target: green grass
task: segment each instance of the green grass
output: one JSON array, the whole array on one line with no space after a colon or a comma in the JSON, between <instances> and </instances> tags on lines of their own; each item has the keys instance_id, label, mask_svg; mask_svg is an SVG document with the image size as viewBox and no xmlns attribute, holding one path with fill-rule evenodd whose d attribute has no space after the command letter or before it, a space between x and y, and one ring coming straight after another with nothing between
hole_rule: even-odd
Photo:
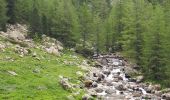
<instances>
[{"instance_id":1,"label":"green grass","mask_svg":"<svg viewBox=\"0 0 170 100\"><path fill-rule=\"evenodd\" d=\"M8 47L5 51L0 53L0 100L65 100L67 96L71 94L72 93L66 90L65 90L60 86L59 82L59 78L58 76L60 75L71 78L71 83L75 83L79 82L77 75L76 77L76 72L79 71L83 71L75 64L74 63L70 65L68 64L64 64L65 60L78 63L79 64L84 59L80 56L79 59L74 58L70 55L74 54L75 56L76 54L67 51L63 53L63 55L59 57L47 53L39 49L31 49L31 51L36 52L38 57L40 58L40 60L36 60L38 59L32 57L30 53L29 55L23 57L23 58L19 57L19 54L15 53L13 49ZM17 76L13 76L8 73L8 71L13 71L17 73L18 74ZM7 59L5 58L10 58L15 60L13 61ZM40 72L35 73L34 70L38 70ZM81 99L78 97L76 97L76 99Z\"/></svg>"}]
</instances>

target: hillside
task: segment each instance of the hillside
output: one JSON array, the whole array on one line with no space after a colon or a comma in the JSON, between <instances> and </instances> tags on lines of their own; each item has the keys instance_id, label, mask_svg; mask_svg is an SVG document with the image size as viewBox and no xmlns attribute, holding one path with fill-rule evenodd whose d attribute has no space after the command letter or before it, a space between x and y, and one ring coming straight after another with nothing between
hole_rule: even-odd
<instances>
[{"instance_id":1,"label":"hillside","mask_svg":"<svg viewBox=\"0 0 170 100\"><path fill-rule=\"evenodd\" d=\"M60 52L57 55L48 53L43 47L44 47L43 42L39 43L32 41L32 47L23 46L24 43L26 43L30 44L31 39L29 42L16 42L17 41L11 39L9 42L9 38L4 38L1 34L0 39L0 85L0 99L3 100L19 100L23 99L32 100L41 100L39 99L46 100L57 100L62 100L66 99L67 96L71 94L71 91L65 90L61 87L63 86L59 84L59 80L61 76L70 78L70 82L75 84L79 84L80 82L76 73L78 71L84 72L83 71L85 70L82 70L81 66L87 66L86 63L86 59L80 56L72 51L68 50L64 50ZM78 90L79 92L80 90L80 98L81 96L83 91L79 89ZM49 41L45 41L49 44L52 43ZM46 37L46 39L50 39L52 38ZM76 98L79 98L79 96L76 96ZM77 90L72 90L76 92Z\"/></svg>"},{"instance_id":2,"label":"hillside","mask_svg":"<svg viewBox=\"0 0 170 100\"><path fill-rule=\"evenodd\" d=\"M110 100L141 100L145 99L154 100L170 100L170 32L170 0L0 0L0 100L21 100L25 99L38 100L40 99L44 100L66 100L64 99L73 100L89 100L93 99Z\"/></svg>"}]
</instances>

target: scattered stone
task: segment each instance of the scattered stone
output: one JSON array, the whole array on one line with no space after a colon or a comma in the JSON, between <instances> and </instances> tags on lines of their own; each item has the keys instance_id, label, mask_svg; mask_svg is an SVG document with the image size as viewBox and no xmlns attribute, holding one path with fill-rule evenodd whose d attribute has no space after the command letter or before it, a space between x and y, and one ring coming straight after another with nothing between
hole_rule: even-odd
<instances>
[{"instance_id":1,"label":"scattered stone","mask_svg":"<svg viewBox=\"0 0 170 100\"><path fill-rule=\"evenodd\" d=\"M14 76L17 76L18 74L16 72L12 71L8 71L8 73Z\"/></svg>"},{"instance_id":2,"label":"scattered stone","mask_svg":"<svg viewBox=\"0 0 170 100\"><path fill-rule=\"evenodd\" d=\"M146 95L142 95L142 99L148 100L152 99L152 95L150 94L144 94Z\"/></svg>"},{"instance_id":3,"label":"scattered stone","mask_svg":"<svg viewBox=\"0 0 170 100\"><path fill-rule=\"evenodd\" d=\"M154 95L155 94L157 96L161 97L162 93L161 91L155 91Z\"/></svg>"},{"instance_id":4,"label":"scattered stone","mask_svg":"<svg viewBox=\"0 0 170 100\"><path fill-rule=\"evenodd\" d=\"M161 90L161 85L160 84L156 84L155 86L154 84L154 90L158 91Z\"/></svg>"},{"instance_id":5,"label":"scattered stone","mask_svg":"<svg viewBox=\"0 0 170 100\"><path fill-rule=\"evenodd\" d=\"M58 50L58 49L53 46L52 46L49 48L44 49L49 53L52 54L59 56L60 54Z\"/></svg>"},{"instance_id":6,"label":"scattered stone","mask_svg":"<svg viewBox=\"0 0 170 100\"><path fill-rule=\"evenodd\" d=\"M104 90L101 88L95 88L95 91L98 93L102 93Z\"/></svg>"},{"instance_id":7,"label":"scattered stone","mask_svg":"<svg viewBox=\"0 0 170 100\"><path fill-rule=\"evenodd\" d=\"M169 100L170 100L170 93L166 93L162 95L162 99Z\"/></svg>"},{"instance_id":8,"label":"scattered stone","mask_svg":"<svg viewBox=\"0 0 170 100\"><path fill-rule=\"evenodd\" d=\"M136 78L136 82L139 83L143 81L144 80L144 76L139 76Z\"/></svg>"},{"instance_id":9,"label":"scattered stone","mask_svg":"<svg viewBox=\"0 0 170 100\"><path fill-rule=\"evenodd\" d=\"M37 68L32 71L35 73L40 73L41 72L40 69Z\"/></svg>"},{"instance_id":10,"label":"scattered stone","mask_svg":"<svg viewBox=\"0 0 170 100\"><path fill-rule=\"evenodd\" d=\"M94 88L98 86L98 83L97 82L93 82L92 85L93 89Z\"/></svg>"},{"instance_id":11,"label":"scattered stone","mask_svg":"<svg viewBox=\"0 0 170 100\"><path fill-rule=\"evenodd\" d=\"M125 73L125 78L132 78L127 74Z\"/></svg>"},{"instance_id":12,"label":"scattered stone","mask_svg":"<svg viewBox=\"0 0 170 100\"><path fill-rule=\"evenodd\" d=\"M143 94L140 92L134 92L133 95L133 97L139 97Z\"/></svg>"},{"instance_id":13,"label":"scattered stone","mask_svg":"<svg viewBox=\"0 0 170 100\"><path fill-rule=\"evenodd\" d=\"M121 91L126 90L124 86L125 85L120 84L114 88L118 89L117 90Z\"/></svg>"},{"instance_id":14,"label":"scattered stone","mask_svg":"<svg viewBox=\"0 0 170 100\"><path fill-rule=\"evenodd\" d=\"M108 90L107 88L105 92L110 95L111 94L116 93L116 91L110 88Z\"/></svg>"},{"instance_id":15,"label":"scattered stone","mask_svg":"<svg viewBox=\"0 0 170 100\"><path fill-rule=\"evenodd\" d=\"M111 72L108 70L104 70L102 73L108 76Z\"/></svg>"},{"instance_id":16,"label":"scattered stone","mask_svg":"<svg viewBox=\"0 0 170 100\"><path fill-rule=\"evenodd\" d=\"M97 96L97 92L93 89L90 89L88 92L90 96L95 97Z\"/></svg>"},{"instance_id":17,"label":"scattered stone","mask_svg":"<svg viewBox=\"0 0 170 100\"><path fill-rule=\"evenodd\" d=\"M86 80L84 81L85 87L91 87L93 82L94 81L88 80Z\"/></svg>"},{"instance_id":18,"label":"scattered stone","mask_svg":"<svg viewBox=\"0 0 170 100\"><path fill-rule=\"evenodd\" d=\"M154 89L155 88L151 85L147 86L149 87L145 87L146 92L148 93L152 93Z\"/></svg>"},{"instance_id":19,"label":"scattered stone","mask_svg":"<svg viewBox=\"0 0 170 100\"><path fill-rule=\"evenodd\" d=\"M67 78L61 78L60 81L60 83L65 90L69 90L72 89L72 85L69 83Z\"/></svg>"},{"instance_id":20,"label":"scattered stone","mask_svg":"<svg viewBox=\"0 0 170 100\"><path fill-rule=\"evenodd\" d=\"M90 95L86 94L82 96L82 100L91 100L92 98Z\"/></svg>"}]
</instances>

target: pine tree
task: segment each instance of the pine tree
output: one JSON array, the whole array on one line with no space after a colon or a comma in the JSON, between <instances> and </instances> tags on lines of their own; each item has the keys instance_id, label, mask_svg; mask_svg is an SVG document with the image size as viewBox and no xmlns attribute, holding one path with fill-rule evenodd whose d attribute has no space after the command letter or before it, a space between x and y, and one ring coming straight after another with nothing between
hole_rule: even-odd
<instances>
[{"instance_id":1,"label":"pine tree","mask_svg":"<svg viewBox=\"0 0 170 100\"><path fill-rule=\"evenodd\" d=\"M4 0L0 0L0 31L7 31L6 26L7 19L8 19L6 15L7 10L6 7L6 1Z\"/></svg>"},{"instance_id":2,"label":"pine tree","mask_svg":"<svg viewBox=\"0 0 170 100\"><path fill-rule=\"evenodd\" d=\"M9 18L8 22L11 24L15 24L16 22L16 17L15 10L16 4L16 0L7 0L7 9L8 7L7 15Z\"/></svg>"}]
</instances>

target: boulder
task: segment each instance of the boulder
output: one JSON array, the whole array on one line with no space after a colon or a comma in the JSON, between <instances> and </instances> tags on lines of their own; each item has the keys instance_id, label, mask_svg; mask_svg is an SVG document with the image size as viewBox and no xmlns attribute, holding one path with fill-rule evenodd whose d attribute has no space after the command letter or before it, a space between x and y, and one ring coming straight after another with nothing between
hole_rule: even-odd
<instances>
[{"instance_id":1,"label":"boulder","mask_svg":"<svg viewBox=\"0 0 170 100\"><path fill-rule=\"evenodd\" d=\"M97 82L93 82L92 84L92 88L93 86L94 88L98 86L98 83Z\"/></svg>"},{"instance_id":2,"label":"boulder","mask_svg":"<svg viewBox=\"0 0 170 100\"><path fill-rule=\"evenodd\" d=\"M155 93L154 93L156 96L161 97L162 93L161 91L155 91Z\"/></svg>"},{"instance_id":3,"label":"boulder","mask_svg":"<svg viewBox=\"0 0 170 100\"><path fill-rule=\"evenodd\" d=\"M169 100L170 100L170 93L166 93L162 95L162 99Z\"/></svg>"},{"instance_id":4,"label":"boulder","mask_svg":"<svg viewBox=\"0 0 170 100\"><path fill-rule=\"evenodd\" d=\"M133 97L141 97L142 95L142 93L138 91L137 91L133 93Z\"/></svg>"},{"instance_id":5,"label":"boulder","mask_svg":"<svg viewBox=\"0 0 170 100\"><path fill-rule=\"evenodd\" d=\"M113 86L115 84L111 83L114 81L107 81L106 84L108 86Z\"/></svg>"},{"instance_id":6,"label":"boulder","mask_svg":"<svg viewBox=\"0 0 170 100\"><path fill-rule=\"evenodd\" d=\"M97 74L98 78L99 78L103 80L105 77L106 76L102 73L99 73Z\"/></svg>"},{"instance_id":7,"label":"boulder","mask_svg":"<svg viewBox=\"0 0 170 100\"><path fill-rule=\"evenodd\" d=\"M138 72L136 70L129 66L128 66L124 68L125 73L129 75L130 76L133 74L138 74Z\"/></svg>"},{"instance_id":8,"label":"boulder","mask_svg":"<svg viewBox=\"0 0 170 100\"><path fill-rule=\"evenodd\" d=\"M93 82L94 81L88 80L86 80L84 81L85 87L91 87Z\"/></svg>"},{"instance_id":9,"label":"boulder","mask_svg":"<svg viewBox=\"0 0 170 100\"><path fill-rule=\"evenodd\" d=\"M103 70L102 73L108 76L111 72L108 70Z\"/></svg>"},{"instance_id":10,"label":"boulder","mask_svg":"<svg viewBox=\"0 0 170 100\"><path fill-rule=\"evenodd\" d=\"M82 100L91 100L93 98L88 94L86 94L82 96Z\"/></svg>"},{"instance_id":11,"label":"boulder","mask_svg":"<svg viewBox=\"0 0 170 100\"><path fill-rule=\"evenodd\" d=\"M136 82L139 83L143 81L144 80L144 76L137 76L136 78Z\"/></svg>"},{"instance_id":12,"label":"boulder","mask_svg":"<svg viewBox=\"0 0 170 100\"><path fill-rule=\"evenodd\" d=\"M112 94L117 92L113 89L111 88L108 89L107 88L105 92L108 94Z\"/></svg>"},{"instance_id":13,"label":"boulder","mask_svg":"<svg viewBox=\"0 0 170 100\"><path fill-rule=\"evenodd\" d=\"M17 41L21 40L21 41L25 40L25 36L21 33L20 32L15 30L16 31L12 31L8 32L8 38L12 39L13 40Z\"/></svg>"},{"instance_id":14,"label":"boulder","mask_svg":"<svg viewBox=\"0 0 170 100\"><path fill-rule=\"evenodd\" d=\"M126 90L124 86L125 85L120 84L114 88L118 89L116 90L122 91Z\"/></svg>"},{"instance_id":15,"label":"boulder","mask_svg":"<svg viewBox=\"0 0 170 100\"><path fill-rule=\"evenodd\" d=\"M95 91L98 93L102 93L104 90L101 88L95 88Z\"/></svg>"},{"instance_id":16,"label":"boulder","mask_svg":"<svg viewBox=\"0 0 170 100\"><path fill-rule=\"evenodd\" d=\"M35 51L32 55L32 57L37 57L37 53Z\"/></svg>"},{"instance_id":17,"label":"boulder","mask_svg":"<svg viewBox=\"0 0 170 100\"><path fill-rule=\"evenodd\" d=\"M118 82L120 80L118 78L114 78L113 81L114 82Z\"/></svg>"},{"instance_id":18,"label":"boulder","mask_svg":"<svg viewBox=\"0 0 170 100\"><path fill-rule=\"evenodd\" d=\"M103 59L100 61L102 65L107 65L108 63L107 59Z\"/></svg>"},{"instance_id":19,"label":"boulder","mask_svg":"<svg viewBox=\"0 0 170 100\"><path fill-rule=\"evenodd\" d=\"M155 84L154 86L154 90L159 91L161 90L161 85L159 84Z\"/></svg>"},{"instance_id":20,"label":"boulder","mask_svg":"<svg viewBox=\"0 0 170 100\"><path fill-rule=\"evenodd\" d=\"M152 95L150 94L144 94L146 95L142 95L142 99L147 100L153 100L152 97ZM154 100L155 100L155 99L154 98Z\"/></svg>"},{"instance_id":21,"label":"boulder","mask_svg":"<svg viewBox=\"0 0 170 100\"><path fill-rule=\"evenodd\" d=\"M154 88L152 85L148 85L150 86L143 88L145 89L147 93L153 93L151 92L155 89Z\"/></svg>"},{"instance_id":22,"label":"boulder","mask_svg":"<svg viewBox=\"0 0 170 100\"><path fill-rule=\"evenodd\" d=\"M125 73L125 78L131 78L130 75L129 75Z\"/></svg>"},{"instance_id":23,"label":"boulder","mask_svg":"<svg viewBox=\"0 0 170 100\"><path fill-rule=\"evenodd\" d=\"M72 85L69 83L67 78L61 78L59 83L60 83L61 86L66 90L68 90L72 89Z\"/></svg>"},{"instance_id":24,"label":"boulder","mask_svg":"<svg viewBox=\"0 0 170 100\"><path fill-rule=\"evenodd\" d=\"M45 49L48 53L53 54L58 56L59 55L61 54L59 53L58 49L53 46L49 47L51 48L47 48Z\"/></svg>"},{"instance_id":25,"label":"boulder","mask_svg":"<svg viewBox=\"0 0 170 100\"><path fill-rule=\"evenodd\" d=\"M97 92L93 89L90 89L88 92L89 95L95 97L97 96Z\"/></svg>"}]
</instances>

